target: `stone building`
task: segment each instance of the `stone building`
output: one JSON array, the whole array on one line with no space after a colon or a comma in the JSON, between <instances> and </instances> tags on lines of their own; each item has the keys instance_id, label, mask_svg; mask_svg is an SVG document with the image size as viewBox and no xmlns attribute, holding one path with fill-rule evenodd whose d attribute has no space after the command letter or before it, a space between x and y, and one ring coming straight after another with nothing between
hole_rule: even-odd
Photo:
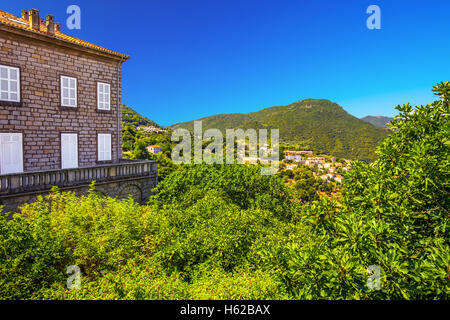
<instances>
[{"instance_id":1,"label":"stone building","mask_svg":"<svg viewBox=\"0 0 450 320\"><path fill-rule=\"evenodd\" d=\"M149 193L142 194L142 189L152 189L139 187L141 178L147 179L146 184L156 187L156 162L122 160L121 128L122 124L121 105L121 69L128 56L64 34L52 15L47 15L45 20L41 18L38 9L22 10L21 18L0 10L0 204L11 203L20 195L28 200L29 195L36 192L45 192L53 185L80 190L91 181L116 183L114 190L121 181L135 181L137 188L141 189L141 195L137 197L139 201L145 200ZM106 192L110 196L127 196L113 193Z\"/></svg>"}]
</instances>

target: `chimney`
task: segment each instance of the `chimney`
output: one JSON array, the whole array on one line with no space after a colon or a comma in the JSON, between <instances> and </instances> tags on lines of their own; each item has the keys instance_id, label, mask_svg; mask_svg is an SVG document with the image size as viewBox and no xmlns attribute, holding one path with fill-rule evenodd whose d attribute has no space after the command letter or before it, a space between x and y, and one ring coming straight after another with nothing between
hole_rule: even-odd
<instances>
[{"instance_id":1,"label":"chimney","mask_svg":"<svg viewBox=\"0 0 450 320\"><path fill-rule=\"evenodd\" d=\"M28 10L22 10L22 18L26 21L28 22L29 20L29 14Z\"/></svg>"},{"instance_id":2,"label":"chimney","mask_svg":"<svg viewBox=\"0 0 450 320\"><path fill-rule=\"evenodd\" d=\"M46 21L47 33L50 35L54 35L55 31L55 29L54 16L49 14L49 15L46 16Z\"/></svg>"},{"instance_id":3,"label":"chimney","mask_svg":"<svg viewBox=\"0 0 450 320\"><path fill-rule=\"evenodd\" d=\"M55 33L57 32L61 32L61 28L60 23L54 23L54 29Z\"/></svg>"},{"instance_id":4,"label":"chimney","mask_svg":"<svg viewBox=\"0 0 450 320\"><path fill-rule=\"evenodd\" d=\"M35 9L30 9L29 13L30 17L29 21L30 27L31 27L36 30L40 30L40 20L39 11Z\"/></svg>"}]
</instances>

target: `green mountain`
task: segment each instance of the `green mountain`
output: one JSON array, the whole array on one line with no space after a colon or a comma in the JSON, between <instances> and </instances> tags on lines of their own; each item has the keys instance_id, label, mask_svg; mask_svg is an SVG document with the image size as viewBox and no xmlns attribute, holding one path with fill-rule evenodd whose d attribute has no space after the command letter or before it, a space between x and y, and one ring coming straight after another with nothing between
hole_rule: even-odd
<instances>
[{"instance_id":1,"label":"green mountain","mask_svg":"<svg viewBox=\"0 0 450 320\"><path fill-rule=\"evenodd\" d=\"M374 151L379 142L387 136L389 131L385 129L376 127L349 114L343 108L337 104L325 99L305 99L286 106L277 106L246 114L223 114L197 119L202 120L203 130L214 128L221 130L225 134L225 129L233 129L240 128L244 129L255 128L280 129L280 142L287 146L303 148L312 148L321 153L332 154L339 157L371 161L376 158ZM170 125L171 129L184 128L193 131L193 121Z\"/></svg>"},{"instance_id":2,"label":"green mountain","mask_svg":"<svg viewBox=\"0 0 450 320\"><path fill-rule=\"evenodd\" d=\"M122 105L122 120L125 127L127 125L135 127L142 126L152 126L156 127L161 128L158 124L151 120L147 118L142 116L131 108L125 105Z\"/></svg>"},{"instance_id":3,"label":"green mountain","mask_svg":"<svg viewBox=\"0 0 450 320\"><path fill-rule=\"evenodd\" d=\"M395 119L394 118L382 116L378 115L379 116L367 116L360 119L371 124L372 124L378 127L381 127L388 128L388 123Z\"/></svg>"}]
</instances>

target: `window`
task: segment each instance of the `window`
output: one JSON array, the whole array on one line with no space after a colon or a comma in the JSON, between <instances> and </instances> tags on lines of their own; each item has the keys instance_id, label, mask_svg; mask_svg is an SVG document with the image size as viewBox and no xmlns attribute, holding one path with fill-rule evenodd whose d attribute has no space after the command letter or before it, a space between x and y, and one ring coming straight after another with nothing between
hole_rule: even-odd
<instances>
[{"instance_id":1,"label":"window","mask_svg":"<svg viewBox=\"0 0 450 320\"><path fill-rule=\"evenodd\" d=\"M105 83L98 82L97 85L97 89L98 109L101 110L110 110L110 85Z\"/></svg>"},{"instance_id":2,"label":"window","mask_svg":"<svg viewBox=\"0 0 450 320\"><path fill-rule=\"evenodd\" d=\"M61 76L61 105L67 107L77 107L77 79L75 78L65 76Z\"/></svg>"},{"instance_id":3,"label":"window","mask_svg":"<svg viewBox=\"0 0 450 320\"><path fill-rule=\"evenodd\" d=\"M98 134L98 161L107 161L111 160L111 134Z\"/></svg>"},{"instance_id":4,"label":"window","mask_svg":"<svg viewBox=\"0 0 450 320\"><path fill-rule=\"evenodd\" d=\"M78 137L76 133L61 133L61 169L72 168L78 168Z\"/></svg>"},{"instance_id":5,"label":"window","mask_svg":"<svg viewBox=\"0 0 450 320\"><path fill-rule=\"evenodd\" d=\"M19 68L12 67L0 65L0 100L7 101L16 102L20 102L20 72Z\"/></svg>"},{"instance_id":6,"label":"window","mask_svg":"<svg viewBox=\"0 0 450 320\"><path fill-rule=\"evenodd\" d=\"M0 133L0 174L6 174L19 173L23 172L23 156L22 133Z\"/></svg>"}]
</instances>

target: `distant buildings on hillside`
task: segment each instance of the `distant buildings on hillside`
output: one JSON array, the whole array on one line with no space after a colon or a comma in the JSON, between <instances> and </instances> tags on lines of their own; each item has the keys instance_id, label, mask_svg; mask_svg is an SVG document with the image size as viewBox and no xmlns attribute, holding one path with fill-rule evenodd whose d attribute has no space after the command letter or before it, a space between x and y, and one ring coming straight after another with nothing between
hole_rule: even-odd
<instances>
[{"instance_id":1,"label":"distant buildings on hillside","mask_svg":"<svg viewBox=\"0 0 450 320\"><path fill-rule=\"evenodd\" d=\"M325 181L329 181L333 180L337 182L342 182L343 178L342 176L337 174L338 167L344 171L351 171L350 160L344 160L345 164L340 162L336 162L335 156L328 159L332 162L327 162L327 158L323 157L315 156L312 151L294 151L284 150L285 158L282 162L289 162L286 165L286 170L292 170L300 164L310 167L316 167L326 173L320 175L320 178ZM290 163L291 161L298 163L294 164Z\"/></svg>"},{"instance_id":2,"label":"distant buildings on hillside","mask_svg":"<svg viewBox=\"0 0 450 320\"><path fill-rule=\"evenodd\" d=\"M286 170L292 170L296 168L297 167L299 166L295 164L290 164L292 165L286 165Z\"/></svg>"},{"instance_id":3,"label":"distant buildings on hillside","mask_svg":"<svg viewBox=\"0 0 450 320\"><path fill-rule=\"evenodd\" d=\"M157 145L151 145L147 147L148 152L155 154L162 152L162 150L161 146Z\"/></svg>"},{"instance_id":4,"label":"distant buildings on hillside","mask_svg":"<svg viewBox=\"0 0 450 320\"><path fill-rule=\"evenodd\" d=\"M289 160L298 161L302 160L302 155L310 156L314 155L312 151L284 151L285 155L285 159Z\"/></svg>"},{"instance_id":5,"label":"distant buildings on hillside","mask_svg":"<svg viewBox=\"0 0 450 320\"><path fill-rule=\"evenodd\" d=\"M320 177L322 180L327 181L333 180L337 182L342 183L343 179L343 176L339 175L336 175L332 173L328 173L321 176Z\"/></svg>"},{"instance_id":6,"label":"distant buildings on hillside","mask_svg":"<svg viewBox=\"0 0 450 320\"><path fill-rule=\"evenodd\" d=\"M140 126L136 128L140 130L142 130L148 132L160 133L167 132L167 130L163 129L153 126Z\"/></svg>"}]
</instances>

